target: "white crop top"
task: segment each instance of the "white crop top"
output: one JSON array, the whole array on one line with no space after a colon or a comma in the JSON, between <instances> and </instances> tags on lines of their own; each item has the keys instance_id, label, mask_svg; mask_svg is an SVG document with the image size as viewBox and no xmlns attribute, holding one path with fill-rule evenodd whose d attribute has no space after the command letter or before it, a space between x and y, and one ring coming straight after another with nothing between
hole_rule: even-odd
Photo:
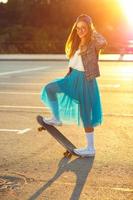
<instances>
[{"instance_id":1,"label":"white crop top","mask_svg":"<svg viewBox=\"0 0 133 200\"><path fill-rule=\"evenodd\" d=\"M70 59L69 62L68 67L71 67L80 71L84 71L84 67L82 61L81 55L79 55L77 54L81 51L78 49L75 53Z\"/></svg>"}]
</instances>

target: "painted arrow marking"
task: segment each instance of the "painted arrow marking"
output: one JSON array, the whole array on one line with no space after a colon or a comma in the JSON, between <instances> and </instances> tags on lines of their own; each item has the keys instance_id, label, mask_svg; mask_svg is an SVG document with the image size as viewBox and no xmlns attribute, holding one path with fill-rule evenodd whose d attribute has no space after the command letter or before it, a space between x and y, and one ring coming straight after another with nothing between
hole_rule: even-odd
<instances>
[{"instance_id":1,"label":"painted arrow marking","mask_svg":"<svg viewBox=\"0 0 133 200\"><path fill-rule=\"evenodd\" d=\"M16 132L18 134L22 134L26 133L32 129L29 128L25 128L27 129L19 129L21 130L17 129L0 129L0 132Z\"/></svg>"}]
</instances>

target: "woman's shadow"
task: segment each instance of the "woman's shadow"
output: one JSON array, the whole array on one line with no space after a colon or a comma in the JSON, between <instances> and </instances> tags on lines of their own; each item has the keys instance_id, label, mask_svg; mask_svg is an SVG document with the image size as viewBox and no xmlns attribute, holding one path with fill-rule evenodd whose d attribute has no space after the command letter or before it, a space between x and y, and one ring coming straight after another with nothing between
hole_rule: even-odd
<instances>
[{"instance_id":1,"label":"woman's shadow","mask_svg":"<svg viewBox=\"0 0 133 200\"><path fill-rule=\"evenodd\" d=\"M59 167L57 171L53 177L45 184L31 196L28 200L34 200L38 198L41 193L42 193L64 173L64 172L69 171L74 172L77 178L76 181L75 186L73 190L72 194L70 198L70 200L78 200L79 198L85 183L88 175L92 167L94 161L94 157L89 157L91 158L78 158L74 160L70 161L70 158L62 158L59 163L58 167Z\"/></svg>"}]
</instances>

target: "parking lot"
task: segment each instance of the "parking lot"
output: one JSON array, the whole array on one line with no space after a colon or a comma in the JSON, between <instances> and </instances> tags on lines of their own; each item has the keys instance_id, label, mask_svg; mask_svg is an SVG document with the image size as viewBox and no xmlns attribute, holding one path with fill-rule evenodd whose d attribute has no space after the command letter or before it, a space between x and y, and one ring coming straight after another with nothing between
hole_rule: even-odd
<instances>
[{"instance_id":1,"label":"parking lot","mask_svg":"<svg viewBox=\"0 0 133 200\"><path fill-rule=\"evenodd\" d=\"M95 158L80 158L73 156L71 159L63 158L64 149L46 132L38 133L37 128L36 116L39 114L49 116L50 112L43 104L40 99L40 92L42 87L50 81L59 77L63 77L67 72L67 61L6 61L0 61L0 200L31 200L35 199L44 200L57 200L61 199L66 200L131 200L133 196L133 175L132 171L133 167L133 111L133 62L100 62L101 77L97 79L100 89L104 115L103 124L95 129L95 138L96 154ZM85 145L85 137L83 128L79 127L75 125L64 125L58 129L78 147Z\"/></svg>"}]
</instances>

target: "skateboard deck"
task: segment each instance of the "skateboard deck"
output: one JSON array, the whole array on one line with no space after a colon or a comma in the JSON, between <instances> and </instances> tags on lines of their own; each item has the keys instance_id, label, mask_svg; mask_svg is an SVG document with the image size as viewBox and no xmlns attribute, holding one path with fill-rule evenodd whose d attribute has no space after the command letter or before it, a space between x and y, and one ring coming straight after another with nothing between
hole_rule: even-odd
<instances>
[{"instance_id":1,"label":"skateboard deck","mask_svg":"<svg viewBox=\"0 0 133 200\"><path fill-rule=\"evenodd\" d=\"M57 142L61 144L66 150L66 152L64 152L64 156L67 157L72 157L70 156L75 155L79 156L75 153L74 152L73 150L77 147L75 145L71 143L71 141L64 136L56 127L55 129L55 126L50 125L46 124L43 120L43 117L41 116L37 116L37 119L36 117L38 124L39 122L40 128L39 126L38 131L40 131L47 130L47 131L51 136L55 138Z\"/></svg>"}]
</instances>

